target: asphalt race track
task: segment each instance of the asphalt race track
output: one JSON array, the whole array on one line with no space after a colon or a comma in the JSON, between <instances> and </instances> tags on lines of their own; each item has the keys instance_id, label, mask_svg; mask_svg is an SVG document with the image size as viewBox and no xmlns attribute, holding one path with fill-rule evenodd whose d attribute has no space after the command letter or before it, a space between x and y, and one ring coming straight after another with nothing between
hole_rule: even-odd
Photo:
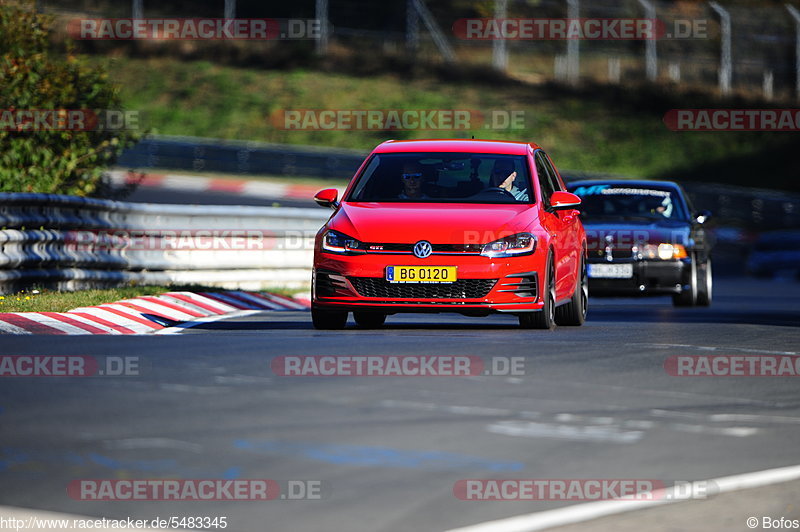
<instances>
[{"instance_id":1,"label":"asphalt race track","mask_svg":"<svg viewBox=\"0 0 800 532\"><path fill-rule=\"evenodd\" d=\"M738 278L717 279L714 305L709 309L674 309L668 300L592 299L587 325L548 332L519 330L511 317L465 318L451 314L391 316L383 330L314 331L307 312L267 312L209 323L169 336L2 337L2 354L139 356L141 376L76 378L5 378L0 386L0 498L8 505L106 517L228 516L228 531L407 531L440 530L572 504L568 501L513 502L461 501L452 495L458 479L493 478L696 480L797 464L800 421L797 380L790 377L675 377L664 370L669 355L742 355L797 354L800 343L800 284ZM182 502L73 501L65 492L70 481L89 478L255 478L322 481L321 500ZM270 361L278 355L337 355L499 355L524 357L526 375L458 377L279 377L270 370Z\"/></svg>"}]
</instances>

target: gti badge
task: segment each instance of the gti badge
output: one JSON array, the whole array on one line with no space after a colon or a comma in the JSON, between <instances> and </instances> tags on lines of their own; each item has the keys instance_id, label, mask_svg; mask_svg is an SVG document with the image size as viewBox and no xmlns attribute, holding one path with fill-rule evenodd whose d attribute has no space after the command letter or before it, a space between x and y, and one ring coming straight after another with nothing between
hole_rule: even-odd
<instances>
[{"instance_id":1,"label":"gti badge","mask_svg":"<svg viewBox=\"0 0 800 532\"><path fill-rule=\"evenodd\" d=\"M426 258L431 255L432 251L432 247L429 241L420 241L415 244L413 251L414 255L418 258Z\"/></svg>"}]
</instances>

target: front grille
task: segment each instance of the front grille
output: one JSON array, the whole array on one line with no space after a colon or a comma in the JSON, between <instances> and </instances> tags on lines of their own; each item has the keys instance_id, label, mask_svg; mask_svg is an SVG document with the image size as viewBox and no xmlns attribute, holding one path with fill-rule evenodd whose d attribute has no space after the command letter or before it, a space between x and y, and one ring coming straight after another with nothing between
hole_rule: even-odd
<instances>
[{"instance_id":1,"label":"front grille","mask_svg":"<svg viewBox=\"0 0 800 532\"><path fill-rule=\"evenodd\" d=\"M620 260L631 259L633 256L633 252L631 248L612 248L611 255L613 260ZM604 247L601 249L592 250L591 255L597 258L607 259L607 254Z\"/></svg>"},{"instance_id":2,"label":"front grille","mask_svg":"<svg viewBox=\"0 0 800 532\"><path fill-rule=\"evenodd\" d=\"M432 244L432 254L443 253L450 253L479 254L484 246L480 244ZM414 244L380 243L365 243L365 247L368 252L401 253L413 253Z\"/></svg>"},{"instance_id":3,"label":"front grille","mask_svg":"<svg viewBox=\"0 0 800 532\"><path fill-rule=\"evenodd\" d=\"M358 293L363 297L369 297L391 299L473 299L485 297L496 283L497 279L461 279L452 283L442 284L414 283L390 283L381 278L350 277L349 279Z\"/></svg>"}]
</instances>

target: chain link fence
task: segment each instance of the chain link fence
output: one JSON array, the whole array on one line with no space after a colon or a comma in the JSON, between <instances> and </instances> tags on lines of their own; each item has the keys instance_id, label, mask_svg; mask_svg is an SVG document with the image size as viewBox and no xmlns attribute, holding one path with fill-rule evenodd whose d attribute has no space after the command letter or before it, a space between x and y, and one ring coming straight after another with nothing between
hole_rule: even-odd
<instances>
[{"instance_id":1,"label":"chain link fence","mask_svg":"<svg viewBox=\"0 0 800 532\"><path fill-rule=\"evenodd\" d=\"M800 98L800 11L789 5L742 6L703 2L652 0L435 0L390 0L382 3L359 0L304 0L279 6L244 0L224 0L202 3L175 0L156 3L143 0L113 2L100 0L37 0L38 9L64 17L86 16L116 18L133 17L166 17L313 18L323 22L316 49L320 55L348 51L373 54L377 59L399 57L426 62L444 62L487 67L487 74L493 68L505 71L508 75L533 82L557 81L578 84L585 81L616 84L650 82L695 90L737 94L769 100ZM459 30L468 20L502 20L658 20L655 39L621 39L604 34L596 38L521 38L503 33L507 38L468 38Z\"/></svg>"}]
</instances>

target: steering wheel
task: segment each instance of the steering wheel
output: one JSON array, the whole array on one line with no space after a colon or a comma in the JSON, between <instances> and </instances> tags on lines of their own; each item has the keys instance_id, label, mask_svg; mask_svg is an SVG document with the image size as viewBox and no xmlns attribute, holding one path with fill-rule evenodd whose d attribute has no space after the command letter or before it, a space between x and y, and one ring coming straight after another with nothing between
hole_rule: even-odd
<instances>
[{"instance_id":1,"label":"steering wheel","mask_svg":"<svg viewBox=\"0 0 800 532\"><path fill-rule=\"evenodd\" d=\"M487 196L493 196L502 195L514 199L514 195L507 190L503 188L499 187L489 187L474 195L473 197L478 197L486 195Z\"/></svg>"}]
</instances>

